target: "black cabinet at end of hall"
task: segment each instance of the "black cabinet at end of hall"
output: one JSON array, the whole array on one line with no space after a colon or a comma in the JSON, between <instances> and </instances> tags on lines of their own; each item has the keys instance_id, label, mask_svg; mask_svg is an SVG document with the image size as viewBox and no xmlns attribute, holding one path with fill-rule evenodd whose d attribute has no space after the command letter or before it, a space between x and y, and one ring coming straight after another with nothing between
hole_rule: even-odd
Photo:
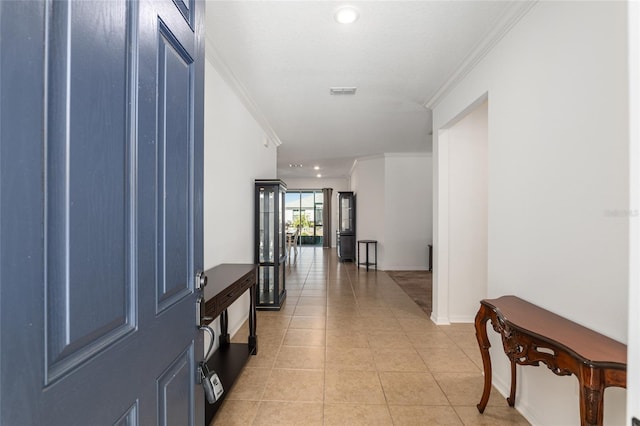
<instances>
[{"instance_id":1,"label":"black cabinet at end of hall","mask_svg":"<svg viewBox=\"0 0 640 426\"><path fill-rule=\"evenodd\" d=\"M355 196L354 192L349 191L345 192L338 192L339 225L337 232L337 253L339 261L355 261L356 255L356 225L355 202Z\"/></svg>"}]
</instances>

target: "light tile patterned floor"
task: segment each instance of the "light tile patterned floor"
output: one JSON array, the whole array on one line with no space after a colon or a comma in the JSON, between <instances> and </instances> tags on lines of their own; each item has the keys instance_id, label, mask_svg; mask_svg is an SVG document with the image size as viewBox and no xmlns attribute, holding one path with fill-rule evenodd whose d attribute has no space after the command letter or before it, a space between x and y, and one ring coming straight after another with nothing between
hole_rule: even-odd
<instances>
[{"instance_id":1,"label":"light tile patterned floor","mask_svg":"<svg viewBox=\"0 0 640 426\"><path fill-rule=\"evenodd\" d=\"M212 425L528 425L527 421L493 389L486 413L480 416L475 406L481 395L483 384L481 361L472 324L436 326L418 306L382 271L358 269L351 263L338 263L334 250L303 246L295 264L287 267L286 284L288 294L285 306L278 312L258 311L257 327L259 354L251 358L235 385L231 388ZM245 324L232 340L245 342L249 327Z\"/></svg>"}]
</instances>

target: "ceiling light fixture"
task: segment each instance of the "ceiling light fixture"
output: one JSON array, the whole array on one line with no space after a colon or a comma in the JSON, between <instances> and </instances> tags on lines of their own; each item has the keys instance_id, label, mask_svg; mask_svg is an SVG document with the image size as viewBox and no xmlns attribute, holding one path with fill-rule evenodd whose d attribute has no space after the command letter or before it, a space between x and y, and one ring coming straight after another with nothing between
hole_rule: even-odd
<instances>
[{"instance_id":1,"label":"ceiling light fixture","mask_svg":"<svg viewBox=\"0 0 640 426\"><path fill-rule=\"evenodd\" d=\"M317 178L321 178L323 176L321 174L317 174Z\"/></svg>"},{"instance_id":2,"label":"ceiling light fixture","mask_svg":"<svg viewBox=\"0 0 640 426\"><path fill-rule=\"evenodd\" d=\"M319 170L320 168L320 167L316 165L315 167L314 165L314 170Z\"/></svg>"},{"instance_id":3,"label":"ceiling light fixture","mask_svg":"<svg viewBox=\"0 0 640 426\"><path fill-rule=\"evenodd\" d=\"M334 14L334 18L338 23L345 24L349 24L353 23L358 20L359 16L358 11L354 8L350 6L340 7Z\"/></svg>"},{"instance_id":4,"label":"ceiling light fixture","mask_svg":"<svg viewBox=\"0 0 640 426\"><path fill-rule=\"evenodd\" d=\"M303 165L298 163L299 164L294 163L290 163L289 166L291 168L302 168Z\"/></svg>"}]
</instances>

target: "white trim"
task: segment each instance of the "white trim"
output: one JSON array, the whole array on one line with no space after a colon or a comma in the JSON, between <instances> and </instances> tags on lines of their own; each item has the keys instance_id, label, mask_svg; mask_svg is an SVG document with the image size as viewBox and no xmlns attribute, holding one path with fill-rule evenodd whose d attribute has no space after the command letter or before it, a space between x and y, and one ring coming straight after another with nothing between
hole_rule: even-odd
<instances>
[{"instance_id":1,"label":"white trim","mask_svg":"<svg viewBox=\"0 0 640 426\"><path fill-rule=\"evenodd\" d=\"M433 311L430 317L431 321L435 323L437 325L449 325L451 324L448 320L447 318L437 317Z\"/></svg>"},{"instance_id":2,"label":"white trim","mask_svg":"<svg viewBox=\"0 0 640 426\"><path fill-rule=\"evenodd\" d=\"M206 58L216 70L224 81L228 84L249 112L266 134L267 138L264 143L266 147L270 141L275 147L281 146L282 142L257 104L250 95L246 88L222 59L215 48L213 43L210 38L206 36L205 54Z\"/></svg>"},{"instance_id":3,"label":"white trim","mask_svg":"<svg viewBox=\"0 0 640 426\"><path fill-rule=\"evenodd\" d=\"M638 260L640 253L640 219L637 214L640 204L640 121L638 117L640 109L640 27L638 23L640 18L640 4L636 1L628 1L628 47L629 91L629 206L631 212L629 219L629 298L628 321L628 377L637 377L640 370L640 314L638 310L640 306L640 267ZM640 383L636 380L629 380L627 391L627 418L629 422L633 416L640 419Z\"/></svg>"},{"instance_id":4,"label":"white trim","mask_svg":"<svg viewBox=\"0 0 640 426\"><path fill-rule=\"evenodd\" d=\"M460 316L450 316L449 319L450 323L474 323L475 321L475 316L473 315L471 316L467 315L464 315Z\"/></svg>"},{"instance_id":5,"label":"white trim","mask_svg":"<svg viewBox=\"0 0 640 426\"><path fill-rule=\"evenodd\" d=\"M471 53L466 57L458 68L436 92L432 97L423 104L424 108L432 109L436 107L439 103L468 73L472 71L475 67L513 27L539 0L528 0L512 2L497 24L489 34L481 40Z\"/></svg>"}]
</instances>

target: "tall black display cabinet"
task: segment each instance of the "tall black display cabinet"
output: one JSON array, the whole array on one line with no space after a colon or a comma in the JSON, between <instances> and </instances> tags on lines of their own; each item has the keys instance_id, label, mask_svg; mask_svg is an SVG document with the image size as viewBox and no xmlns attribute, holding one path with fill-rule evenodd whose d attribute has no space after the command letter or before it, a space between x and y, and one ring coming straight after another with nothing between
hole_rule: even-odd
<instances>
[{"instance_id":1,"label":"tall black display cabinet","mask_svg":"<svg viewBox=\"0 0 640 426\"><path fill-rule=\"evenodd\" d=\"M256 290L256 310L280 310L286 297L285 278L285 272L284 268L286 259L285 242L286 244L284 208L285 210L285 202L286 184L280 180L255 180L255 262L258 266L258 276Z\"/></svg>"},{"instance_id":2,"label":"tall black display cabinet","mask_svg":"<svg viewBox=\"0 0 640 426\"><path fill-rule=\"evenodd\" d=\"M356 225L355 194L352 192L338 192L338 199L339 221L337 233L337 252L339 261L355 261L355 257L356 251L355 247L356 243Z\"/></svg>"}]
</instances>

